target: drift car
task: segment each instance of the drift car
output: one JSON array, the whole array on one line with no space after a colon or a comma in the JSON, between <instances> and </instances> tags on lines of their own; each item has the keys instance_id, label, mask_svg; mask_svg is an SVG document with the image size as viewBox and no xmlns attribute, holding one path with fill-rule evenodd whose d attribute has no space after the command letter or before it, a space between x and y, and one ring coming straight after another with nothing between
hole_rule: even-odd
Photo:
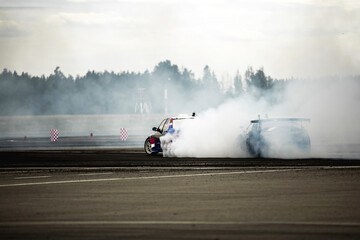
<instances>
[{"instance_id":1,"label":"drift car","mask_svg":"<svg viewBox=\"0 0 360 240\"><path fill-rule=\"evenodd\" d=\"M245 141L248 152L255 157L278 157L282 154L297 153L309 153L311 149L311 145L310 138L307 131L303 126L303 122L310 122L310 119L300 118L275 118L271 119L264 119L252 120L246 132Z\"/></svg>"},{"instance_id":2,"label":"drift car","mask_svg":"<svg viewBox=\"0 0 360 240\"><path fill-rule=\"evenodd\" d=\"M158 127L153 127L154 134L150 136L145 140L144 147L146 154L151 155L155 155L163 151L161 144L160 137L164 136L168 133L173 134L178 134L179 132L180 127L184 121L190 119L194 119L195 117L195 113L193 113L191 117L185 114L180 114L179 116L175 117L167 118L162 121ZM165 143L166 145L169 143Z\"/></svg>"}]
</instances>

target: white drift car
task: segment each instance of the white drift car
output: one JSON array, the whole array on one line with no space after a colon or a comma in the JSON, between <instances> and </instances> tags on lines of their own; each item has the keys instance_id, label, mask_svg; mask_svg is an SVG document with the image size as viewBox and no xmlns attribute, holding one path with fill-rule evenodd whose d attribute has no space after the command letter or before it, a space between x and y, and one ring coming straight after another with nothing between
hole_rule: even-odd
<instances>
[{"instance_id":1,"label":"white drift car","mask_svg":"<svg viewBox=\"0 0 360 240\"><path fill-rule=\"evenodd\" d=\"M193 113L192 116L185 114L181 114L175 117L168 118L164 119L158 127L153 127L154 134L146 139L144 146L145 152L149 155L153 155L159 152L163 152L163 156L167 157L168 156L172 156L170 147L173 142L178 138L181 131L181 128L185 121L187 121L191 119L195 119L195 113Z\"/></svg>"}]
</instances>

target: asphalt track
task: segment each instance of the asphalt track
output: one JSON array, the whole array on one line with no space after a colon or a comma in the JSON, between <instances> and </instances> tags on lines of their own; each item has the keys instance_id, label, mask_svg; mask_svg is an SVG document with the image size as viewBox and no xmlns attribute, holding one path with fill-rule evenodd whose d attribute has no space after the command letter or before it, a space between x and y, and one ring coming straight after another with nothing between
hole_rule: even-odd
<instances>
[{"instance_id":1,"label":"asphalt track","mask_svg":"<svg viewBox=\"0 0 360 240\"><path fill-rule=\"evenodd\" d=\"M154 157L146 156L140 148L101 149L50 150L12 150L0 151L0 239L360 239L360 160L322 159L300 159L294 160L276 159L164 158L160 155Z\"/></svg>"}]
</instances>

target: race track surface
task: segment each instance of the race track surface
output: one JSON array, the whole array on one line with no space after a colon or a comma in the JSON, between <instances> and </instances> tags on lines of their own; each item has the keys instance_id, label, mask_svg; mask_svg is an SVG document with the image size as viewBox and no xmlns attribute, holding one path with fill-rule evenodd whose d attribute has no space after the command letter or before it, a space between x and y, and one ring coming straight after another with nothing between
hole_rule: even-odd
<instances>
[{"instance_id":1,"label":"race track surface","mask_svg":"<svg viewBox=\"0 0 360 240\"><path fill-rule=\"evenodd\" d=\"M293 166L360 166L360 160L338 159L324 159L320 158L302 159L273 159L251 158L163 158L161 153L154 156L149 156L145 154L142 148L123 148L119 149L92 149L88 150L84 149L70 150L37 150L15 151L0 151L0 167L82 167L130 167L153 166L165 166L169 167L180 166L199 167L203 166L232 167L270 167Z\"/></svg>"},{"instance_id":2,"label":"race track surface","mask_svg":"<svg viewBox=\"0 0 360 240\"><path fill-rule=\"evenodd\" d=\"M160 155L156 156L147 156L139 148L101 149L0 151L0 239L360 239L360 160L322 159L276 159L164 158Z\"/></svg>"}]
</instances>

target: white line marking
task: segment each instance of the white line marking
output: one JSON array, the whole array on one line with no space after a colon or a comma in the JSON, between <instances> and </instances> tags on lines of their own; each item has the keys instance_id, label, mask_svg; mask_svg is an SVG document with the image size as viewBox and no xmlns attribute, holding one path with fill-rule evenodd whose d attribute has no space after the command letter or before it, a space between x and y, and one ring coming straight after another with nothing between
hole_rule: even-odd
<instances>
[{"instance_id":1,"label":"white line marking","mask_svg":"<svg viewBox=\"0 0 360 240\"><path fill-rule=\"evenodd\" d=\"M94 173L80 174L77 175L81 176L86 176L101 175L107 175L114 174L112 172L109 172L105 173Z\"/></svg>"},{"instance_id":2,"label":"white line marking","mask_svg":"<svg viewBox=\"0 0 360 240\"><path fill-rule=\"evenodd\" d=\"M360 168L360 166L328 166L324 167L321 167L319 168L329 170L334 169L355 169Z\"/></svg>"},{"instance_id":3,"label":"white line marking","mask_svg":"<svg viewBox=\"0 0 360 240\"><path fill-rule=\"evenodd\" d=\"M293 222L287 221L261 221L257 222L241 221L21 221L19 222L0 222L0 226L22 226L45 225L293 225L316 226L335 226L356 227L360 226L360 222L334 222L318 221L320 222L312 221L297 221Z\"/></svg>"},{"instance_id":4,"label":"white line marking","mask_svg":"<svg viewBox=\"0 0 360 240\"><path fill-rule=\"evenodd\" d=\"M158 176L140 177L118 178L96 179L74 180L60 181L44 182L26 183L10 184L6 184L0 185L0 187L8 187L21 186L42 185L56 184L77 183L95 182L112 181L133 180L154 179L171 178L190 177L207 176L228 175L244 174L261 173L283 172L290 171L294 171L303 170L305 169L284 169L280 170L269 170L247 171L228 172L212 173L203 173L195 174L173 175Z\"/></svg>"},{"instance_id":5,"label":"white line marking","mask_svg":"<svg viewBox=\"0 0 360 240\"><path fill-rule=\"evenodd\" d=\"M30 177L15 177L14 179L20 180L21 179L29 179L44 178L48 178L52 176L32 176Z\"/></svg>"}]
</instances>

